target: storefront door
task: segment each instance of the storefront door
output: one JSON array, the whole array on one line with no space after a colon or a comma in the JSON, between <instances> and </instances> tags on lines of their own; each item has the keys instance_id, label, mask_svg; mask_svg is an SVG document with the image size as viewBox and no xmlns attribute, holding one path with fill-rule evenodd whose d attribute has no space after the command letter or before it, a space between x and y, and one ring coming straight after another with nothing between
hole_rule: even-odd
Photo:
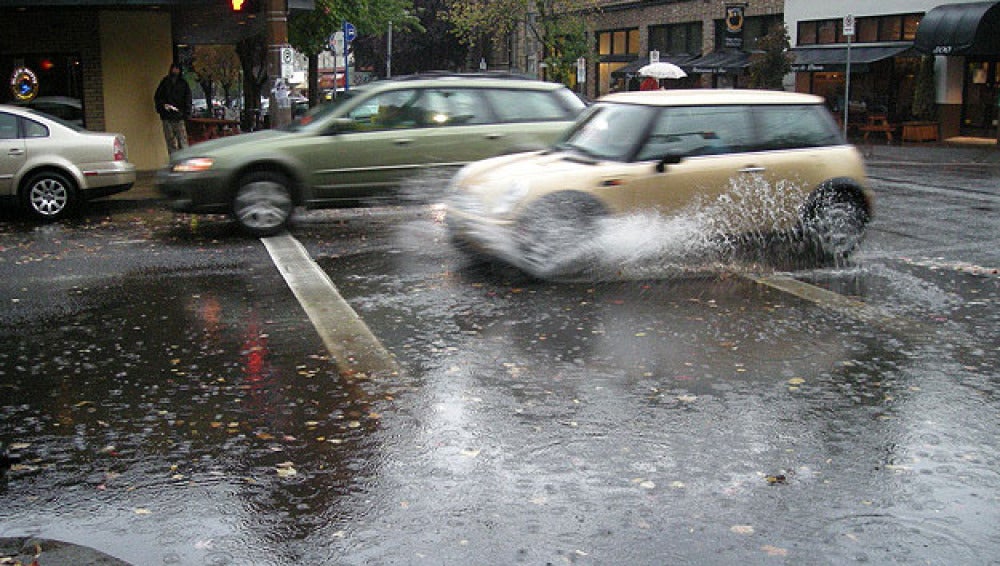
<instances>
[{"instance_id":1,"label":"storefront door","mask_svg":"<svg viewBox=\"0 0 1000 566\"><path fill-rule=\"evenodd\" d=\"M961 129L961 134L966 136L985 137L995 137L997 133L997 115L1000 92L1000 77L997 72L1000 68L1000 61L978 61L967 61L965 74Z\"/></svg>"}]
</instances>

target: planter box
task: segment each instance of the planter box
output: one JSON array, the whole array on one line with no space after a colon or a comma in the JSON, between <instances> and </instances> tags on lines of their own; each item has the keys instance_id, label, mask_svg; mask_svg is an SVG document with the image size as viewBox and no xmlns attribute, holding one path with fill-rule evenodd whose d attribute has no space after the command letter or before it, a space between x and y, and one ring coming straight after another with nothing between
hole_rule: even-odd
<instances>
[{"instance_id":1,"label":"planter box","mask_svg":"<svg viewBox=\"0 0 1000 566\"><path fill-rule=\"evenodd\" d=\"M920 142L929 141L939 141L939 124L936 122L909 122L902 124L902 141L909 141Z\"/></svg>"}]
</instances>

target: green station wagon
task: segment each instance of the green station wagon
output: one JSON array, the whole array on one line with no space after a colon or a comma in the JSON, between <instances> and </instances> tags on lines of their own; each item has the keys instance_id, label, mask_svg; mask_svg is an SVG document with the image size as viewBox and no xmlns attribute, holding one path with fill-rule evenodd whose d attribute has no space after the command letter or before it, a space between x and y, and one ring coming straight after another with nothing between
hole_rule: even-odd
<instances>
[{"instance_id":1,"label":"green station wagon","mask_svg":"<svg viewBox=\"0 0 1000 566\"><path fill-rule=\"evenodd\" d=\"M348 91L336 101L315 108L285 129L264 131L197 144L174 154L168 167L158 172L157 187L175 211L197 213L230 213L248 233L259 236L277 233L287 225L295 207L320 208L366 205L395 198L400 185L430 170L452 169L483 158L546 147L562 136L586 105L563 85L521 78L474 75L422 76L374 82Z\"/></svg>"}]
</instances>

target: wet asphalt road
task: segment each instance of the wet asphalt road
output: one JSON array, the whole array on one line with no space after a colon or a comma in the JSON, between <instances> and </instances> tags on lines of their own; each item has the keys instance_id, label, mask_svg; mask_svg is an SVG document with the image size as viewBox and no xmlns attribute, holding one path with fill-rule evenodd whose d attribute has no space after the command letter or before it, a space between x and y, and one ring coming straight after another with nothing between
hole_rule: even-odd
<instances>
[{"instance_id":1,"label":"wet asphalt road","mask_svg":"<svg viewBox=\"0 0 1000 566\"><path fill-rule=\"evenodd\" d=\"M570 283L543 283L498 266L469 265L445 244L438 213L430 207L308 213L292 232L402 368L399 375L369 374L353 360L333 360L260 242L242 238L222 219L173 216L151 206L96 205L81 222L39 228L9 217L0 220L0 441L17 449L24 461L0 478L0 537L37 536L84 544L135 564L801 564L991 564L998 551L998 378L998 188L994 171L973 168L872 168L879 211L867 240L851 265L817 269L789 264L784 256L725 266L669 266L659 276Z\"/></svg>"}]
</instances>

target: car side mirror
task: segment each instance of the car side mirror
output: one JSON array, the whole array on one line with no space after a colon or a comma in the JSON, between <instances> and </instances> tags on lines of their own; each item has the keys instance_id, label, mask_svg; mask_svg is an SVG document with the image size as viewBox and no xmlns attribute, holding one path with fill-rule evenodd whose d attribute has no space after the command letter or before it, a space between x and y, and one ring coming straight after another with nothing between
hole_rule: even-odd
<instances>
[{"instance_id":1,"label":"car side mirror","mask_svg":"<svg viewBox=\"0 0 1000 566\"><path fill-rule=\"evenodd\" d=\"M358 128L358 123L353 119L345 117L341 117L333 120L329 127L325 131L325 135L337 135L342 133L356 131Z\"/></svg>"},{"instance_id":2,"label":"car side mirror","mask_svg":"<svg viewBox=\"0 0 1000 566\"><path fill-rule=\"evenodd\" d=\"M672 165L680 163L683 157L679 154L673 153L669 153L663 157L657 162L656 166L656 170L659 174L665 172L667 165Z\"/></svg>"}]
</instances>

